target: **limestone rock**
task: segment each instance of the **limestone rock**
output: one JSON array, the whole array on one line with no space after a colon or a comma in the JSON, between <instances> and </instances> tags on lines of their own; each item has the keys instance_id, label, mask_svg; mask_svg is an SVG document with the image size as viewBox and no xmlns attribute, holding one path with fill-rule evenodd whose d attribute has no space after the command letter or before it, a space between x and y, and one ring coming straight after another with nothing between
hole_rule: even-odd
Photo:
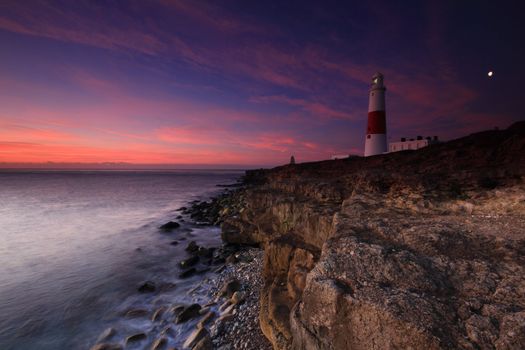
<instances>
[{"instance_id":1,"label":"limestone rock","mask_svg":"<svg viewBox=\"0 0 525 350\"><path fill-rule=\"evenodd\" d=\"M115 329L110 327L111 328L107 328L99 337L97 341L98 342L102 342L106 341L110 339L116 334L116 330Z\"/></svg>"},{"instance_id":2,"label":"limestone rock","mask_svg":"<svg viewBox=\"0 0 525 350\"><path fill-rule=\"evenodd\" d=\"M199 322L198 325L199 328L202 328L209 323L210 323L215 316L215 313L212 311L208 311L204 316Z\"/></svg>"},{"instance_id":3,"label":"limestone rock","mask_svg":"<svg viewBox=\"0 0 525 350\"><path fill-rule=\"evenodd\" d=\"M236 244L258 245L264 248L264 287L260 294L260 327L276 349L524 349L525 264L525 121L505 130L484 132L412 152L399 152L370 158L352 157L347 160L297 164L273 169L248 171L244 177L245 187L231 195L227 212L223 210L221 234L224 241ZM222 293L232 297L238 289ZM220 257L225 259L234 251Z\"/></svg>"},{"instance_id":4,"label":"limestone rock","mask_svg":"<svg viewBox=\"0 0 525 350\"><path fill-rule=\"evenodd\" d=\"M184 343L184 348L192 348L203 339L207 337L208 339L210 336L208 330L205 328L199 328L194 330L192 334L188 337Z\"/></svg>"},{"instance_id":5,"label":"limestone rock","mask_svg":"<svg viewBox=\"0 0 525 350\"><path fill-rule=\"evenodd\" d=\"M155 340L151 347L151 350L162 350L166 348L167 344L167 338L163 337L162 337Z\"/></svg>"},{"instance_id":6,"label":"limestone rock","mask_svg":"<svg viewBox=\"0 0 525 350\"><path fill-rule=\"evenodd\" d=\"M235 292L240 290L241 286L239 281L234 279L235 280L230 280L226 282L219 293L221 296L225 296L229 298L233 297L232 296Z\"/></svg>"}]
</instances>

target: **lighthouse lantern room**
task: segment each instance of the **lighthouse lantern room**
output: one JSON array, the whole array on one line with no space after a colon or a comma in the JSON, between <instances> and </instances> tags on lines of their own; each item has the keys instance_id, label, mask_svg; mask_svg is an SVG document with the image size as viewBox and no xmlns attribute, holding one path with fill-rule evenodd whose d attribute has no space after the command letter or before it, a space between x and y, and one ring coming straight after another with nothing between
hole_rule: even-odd
<instances>
[{"instance_id":1,"label":"lighthouse lantern room","mask_svg":"<svg viewBox=\"0 0 525 350\"><path fill-rule=\"evenodd\" d=\"M372 78L372 82L369 93L368 123L367 127L365 143L365 149L364 156L366 157L386 153L387 151L386 128L385 99L385 94L386 88L383 81L384 77L381 73L375 73Z\"/></svg>"}]
</instances>

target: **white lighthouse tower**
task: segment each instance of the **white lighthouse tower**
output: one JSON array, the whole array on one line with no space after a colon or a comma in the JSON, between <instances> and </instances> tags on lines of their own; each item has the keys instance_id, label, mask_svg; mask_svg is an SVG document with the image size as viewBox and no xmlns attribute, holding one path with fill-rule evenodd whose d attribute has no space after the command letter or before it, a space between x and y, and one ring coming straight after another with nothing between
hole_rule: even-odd
<instances>
[{"instance_id":1,"label":"white lighthouse tower","mask_svg":"<svg viewBox=\"0 0 525 350\"><path fill-rule=\"evenodd\" d=\"M368 122L366 134L364 157L366 157L381 154L387 152L386 127L385 100L385 92L386 88L383 82L383 75L380 73L375 73L372 78L372 82L369 94Z\"/></svg>"}]
</instances>

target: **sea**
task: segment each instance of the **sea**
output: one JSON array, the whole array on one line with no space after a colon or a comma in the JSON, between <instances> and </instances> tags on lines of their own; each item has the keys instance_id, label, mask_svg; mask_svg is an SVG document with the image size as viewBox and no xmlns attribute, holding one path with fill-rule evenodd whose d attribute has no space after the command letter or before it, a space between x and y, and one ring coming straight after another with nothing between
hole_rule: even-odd
<instances>
[{"instance_id":1,"label":"sea","mask_svg":"<svg viewBox=\"0 0 525 350\"><path fill-rule=\"evenodd\" d=\"M223 190L218 185L235 183L243 173L236 170L108 171L0 171L0 350L22 350L90 349L105 330L111 328L115 333L109 342L124 344L126 337L143 331L148 337L125 348L148 349L161 330L148 318L132 318L124 316L131 310L144 309L152 312L160 305L183 305L195 302L206 302L207 293L191 293L204 278L213 278L213 272L179 280L179 262L188 257L185 247L191 239L203 246L209 247L221 245L219 227L197 225L184 218L180 228L170 233L161 232L157 227L170 220L175 220L180 213L177 209L195 200L206 200ZM169 347L180 348L191 329L191 324L170 324ZM145 281L153 281L158 289L153 293L138 293L138 287ZM174 239L181 244L172 245Z\"/></svg>"}]
</instances>

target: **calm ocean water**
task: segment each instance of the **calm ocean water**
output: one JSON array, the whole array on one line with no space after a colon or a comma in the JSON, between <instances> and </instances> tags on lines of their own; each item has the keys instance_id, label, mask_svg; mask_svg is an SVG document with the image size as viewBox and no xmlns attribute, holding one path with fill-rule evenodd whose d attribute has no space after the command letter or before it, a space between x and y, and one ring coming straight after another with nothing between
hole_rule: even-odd
<instances>
[{"instance_id":1,"label":"calm ocean water","mask_svg":"<svg viewBox=\"0 0 525 350\"><path fill-rule=\"evenodd\" d=\"M19 172L0 172L0 349L89 349L104 329L111 327L117 329L116 342L137 331L157 332L148 320L129 320L121 315L131 308L154 309L156 304L200 301L188 298L187 293L202 276L182 281L177 279L179 261L186 257L183 244L175 246L169 244L173 239L194 240L206 246L220 245L219 229L186 225L172 234L160 233L156 227L179 214L174 210L196 199L206 199L220 190L216 185L234 182L242 173L233 171L187 171L147 172L119 171ZM176 288L149 295L137 293L137 285L146 280L153 280L158 285L176 283ZM175 339L189 330L184 325L175 330Z\"/></svg>"}]
</instances>

